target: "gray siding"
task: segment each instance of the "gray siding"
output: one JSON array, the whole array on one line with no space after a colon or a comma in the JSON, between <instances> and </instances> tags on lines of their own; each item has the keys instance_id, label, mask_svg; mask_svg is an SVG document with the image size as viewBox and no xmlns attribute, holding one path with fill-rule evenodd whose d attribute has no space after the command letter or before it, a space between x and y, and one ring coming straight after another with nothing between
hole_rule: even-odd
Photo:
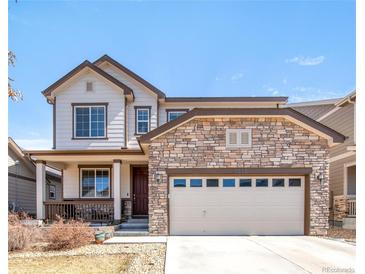
<instances>
[{"instance_id":1,"label":"gray siding","mask_svg":"<svg viewBox=\"0 0 365 274\"><path fill-rule=\"evenodd\" d=\"M354 104L348 104L327 117L321 121L321 123L339 132L347 137L344 143L338 145L330 149L330 158L347 152L347 147L354 145Z\"/></svg>"},{"instance_id":2,"label":"gray siding","mask_svg":"<svg viewBox=\"0 0 365 274\"><path fill-rule=\"evenodd\" d=\"M331 110L335 108L335 105L333 104L328 104L326 105L320 105L306 106L294 107L292 108L299 112L315 120L317 120L318 119Z\"/></svg>"},{"instance_id":3,"label":"gray siding","mask_svg":"<svg viewBox=\"0 0 365 274\"><path fill-rule=\"evenodd\" d=\"M14 203L16 207L20 208L29 213L34 214L36 213L36 183L31 181L26 180L9 176L8 179L8 200L9 204Z\"/></svg>"},{"instance_id":4,"label":"gray siding","mask_svg":"<svg viewBox=\"0 0 365 274\"><path fill-rule=\"evenodd\" d=\"M343 189L344 187L344 165L355 161L355 155L349 157L330 163L330 176L329 183L330 191L333 191L333 196L339 195L343 195L344 193Z\"/></svg>"}]
</instances>

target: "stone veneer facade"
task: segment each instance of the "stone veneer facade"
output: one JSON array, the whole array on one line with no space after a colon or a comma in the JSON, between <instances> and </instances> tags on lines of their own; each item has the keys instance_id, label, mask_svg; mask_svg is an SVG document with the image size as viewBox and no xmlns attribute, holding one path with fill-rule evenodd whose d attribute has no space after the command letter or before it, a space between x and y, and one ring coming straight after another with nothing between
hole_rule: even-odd
<instances>
[{"instance_id":1,"label":"stone veneer facade","mask_svg":"<svg viewBox=\"0 0 365 274\"><path fill-rule=\"evenodd\" d=\"M168 177L166 173L166 168L252 168L279 167L283 168L298 167L311 167L313 171L310 177L310 235L324 235L328 226L328 214L329 190L328 179L329 175L328 148L327 140L283 118L235 118L196 118L157 138L151 142L149 150L149 229L151 235L168 235ZM252 128L252 146L248 148L226 148L226 129L235 129ZM324 174L324 179L321 184L317 179L318 174ZM161 179L158 183L155 178L155 174L160 174Z\"/></svg>"}]
</instances>

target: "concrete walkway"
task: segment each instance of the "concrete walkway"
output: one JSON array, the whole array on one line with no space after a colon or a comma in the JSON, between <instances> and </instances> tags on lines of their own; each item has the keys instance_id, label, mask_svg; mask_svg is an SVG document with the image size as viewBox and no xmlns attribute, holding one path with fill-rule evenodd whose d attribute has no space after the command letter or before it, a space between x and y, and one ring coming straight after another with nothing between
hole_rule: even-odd
<instances>
[{"instance_id":1,"label":"concrete walkway","mask_svg":"<svg viewBox=\"0 0 365 274\"><path fill-rule=\"evenodd\" d=\"M207 236L199 237L181 237L168 237L165 271L166 274L215 273L248 273L252 274L259 273L326 273L334 272L333 268L340 268L355 269L355 246L346 243L320 238L304 236L276 236L214 237ZM332 269L325 271L326 266Z\"/></svg>"}]
</instances>

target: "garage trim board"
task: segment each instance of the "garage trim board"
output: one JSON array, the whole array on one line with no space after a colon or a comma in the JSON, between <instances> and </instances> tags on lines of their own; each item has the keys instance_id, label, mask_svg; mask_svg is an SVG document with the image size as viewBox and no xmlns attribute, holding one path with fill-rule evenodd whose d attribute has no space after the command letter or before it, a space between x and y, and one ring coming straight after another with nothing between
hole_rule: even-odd
<instances>
[{"instance_id":1,"label":"garage trim board","mask_svg":"<svg viewBox=\"0 0 365 274\"><path fill-rule=\"evenodd\" d=\"M195 174L191 176L170 176L169 181L169 221L170 235L304 235L305 192L305 176L282 176L278 175L272 176L259 175L255 176L199 176Z\"/></svg>"}]
</instances>

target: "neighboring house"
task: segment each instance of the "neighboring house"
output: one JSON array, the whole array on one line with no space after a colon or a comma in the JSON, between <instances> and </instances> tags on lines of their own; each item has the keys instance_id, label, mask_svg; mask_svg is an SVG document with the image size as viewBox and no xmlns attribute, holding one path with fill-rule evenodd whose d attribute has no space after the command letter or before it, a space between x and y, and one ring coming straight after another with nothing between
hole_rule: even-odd
<instances>
[{"instance_id":1,"label":"neighboring house","mask_svg":"<svg viewBox=\"0 0 365 274\"><path fill-rule=\"evenodd\" d=\"M21 148L15 143L13 139L9 137L8 140L8 201L9 209L19 211L24 211L32 215L36 215L36 168L34 163L29 158L25 156ZM46 173L46 194L45 199L50 201L57 200L61 200L62 191L61 182L61 173L53 168L46 167L47 172Z\"/></svg>"},{"instance_id":2,"label":"neighboring house","mask_svg":"<svg viewBox=\"0 0 365 274\"><path fill-rule=\"evenodd\" d=\"M345 142L330 149L330 156L329 160L330 164L329 182L330 192L330 221L336 225L343 225L344 228L355 228L356 218L356 119L356 90L343 98L287 105L306 115L346 136Z\"/></svg>"},{"instance_id":3,"label":"neighboring house","mask_svg":"<svg viewBox=\"0 0 365 274\"><path fill-rule=\"evenodd\" d=\"M161 91L111 58L105 55L93 63L85 61L42 92L53 108L53 149L26 151L37 162L37 219L53 219L56 213L66 218L82 218L90 221L125 222L132 224L135 218L145 218L150 235L316 235L325 234L328 227L329 177L329 150L333 147L344 142L345 137L334 130L290 108L284 108L288 97L168 97ZM56 204L47 202L44 195L46 165L51 165L63 171L63 201Z\"/></svg>"}]
</instances>

